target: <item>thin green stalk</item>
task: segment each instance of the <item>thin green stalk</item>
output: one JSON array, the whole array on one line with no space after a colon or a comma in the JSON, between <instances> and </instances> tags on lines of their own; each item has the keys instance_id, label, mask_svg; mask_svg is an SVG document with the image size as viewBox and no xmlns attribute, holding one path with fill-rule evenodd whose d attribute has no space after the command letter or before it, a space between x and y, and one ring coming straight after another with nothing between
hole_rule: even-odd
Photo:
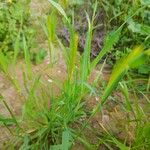
<instances>
[{"instance_id":1,"label":"thin green stalk","mask_svg":"<svg viewBox=\"0 0 150 150\"><path fill-rule=\"evenodd\" d=\"M150 90L150 75L149 77L147 87L147 92L149 92Z\"/></svg>"},{"instance_id":2,"label":"thin green stalk","mask_svg":"<svg viewBox=\"0 0 150 150\"><path fill-rule=\"evenodd\" d=\"M11 116L15 122L17 126L21 129L21 128L18 122L17 121L15 116L11 110L6 102L1 94L0 93L0 98L6 108L9 112Z\"/></svg>"},{"instance_id":3,"label":"thin green stalk","mask_svg":"<svg viewBox=\"0 0 150 150\"><path fill-rule=\"evenodd\" d=\"M25 36L23 36L23 47L25 60L27 71L28 77L31 78L32 73L31 68L30 55L27 45Z\"/></svg>"},{"instance_id":4,"label":"thin green stalk","mask_svg":"<svg viewBox=\"0 0 150 150\"><path fill-rule=\"evenodd\" d=\"M5 127L10 133L10 134L14 136L14 134L10 128L4 123L3 123Z\"/></svg>"}]
</instances>

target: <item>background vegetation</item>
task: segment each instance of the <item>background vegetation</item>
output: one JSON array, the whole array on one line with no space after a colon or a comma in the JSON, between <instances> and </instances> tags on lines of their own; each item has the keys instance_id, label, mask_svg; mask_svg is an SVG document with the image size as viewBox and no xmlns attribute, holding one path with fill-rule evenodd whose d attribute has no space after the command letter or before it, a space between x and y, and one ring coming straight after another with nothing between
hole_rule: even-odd
<instances>
[{"instance_id":1,"label":"background vegetation","mask_svg":"<svg viewBox=\"0 0 150 150\"><path fill-rule=\"evenodd\" d=\"M0 93L0 101L9 113L8 117L0 113L0 125L8 130L10 134L10 138L2 147L2 149L17 149L24 150L31 149L60 150L79 149L78 145L82 145L85 149L117 149L126 150L130 149L137 150L146 150L150 149L150 131L149 110L150 102L149 98L150 82L150 51L149 47L150 29L149 25L150 21L150 14L149 9L150 5L149 1L143 0L132 1L120 0L101 1L91 0L76 0L72 1L64 0L58 1L48 0L50 7L48 13L42 19L41 27L47 39L48 51L42 50L35 53L34 48L40 49L36 41L37 36L30 12L30 5L31 1L22 0L20 1L4 1L0 2L0 64L1 74L10 81L12 86L15 88L17 95L21 102L21 112L18 116L12 110L3 94ZM108 129L106 125L100 122L105 119L108 124L112 125L113 119L108 121L103 112L107 109L113 109L110 102L119 106L124 119L123 123L120 122L119 127L127 133L121 138L112 129ZM47 81L54 84L47 84L43 77L46 73L45 70L52 70L59 61L55 59L56 49L62 49L58 52L64 57L60 58L65 62L65 75L64 80L54 79L50 75ZM99 32L101 26L104 32L101 45L94 56L91 57L93 47L94 35ZM111 73L108 81L103 81L104 70L106 63L111 69ZM17 79L17 73L18 61L22 64L21 82ZM40 63L44 63L43 67L38 73L33 69ZM65 41L59 33L59 29L65 29ZM76 20L84 24L77 30ZM97 99L94 105L88 103L93 97ZM101 24L94 20L101 14ZM48 64L45 64L43 59L47 56L49 60ZM80 13L81 9L84 19L80 21ZM121 93L121 99L118 98L116 93ZM95 119L97 115L103 119ZM93 76L93 71L99 72ZM59 91L57 95L54 87ZM98 70L100 62L102 67ZM89 81L92 75L92 82ZM84 42L80 44L82 38ZM94 128L97 124L98 128ZM94 126L92 121L95 121ZM86 134L91 132L91 135Z\"/></svg>"}]
</instances>

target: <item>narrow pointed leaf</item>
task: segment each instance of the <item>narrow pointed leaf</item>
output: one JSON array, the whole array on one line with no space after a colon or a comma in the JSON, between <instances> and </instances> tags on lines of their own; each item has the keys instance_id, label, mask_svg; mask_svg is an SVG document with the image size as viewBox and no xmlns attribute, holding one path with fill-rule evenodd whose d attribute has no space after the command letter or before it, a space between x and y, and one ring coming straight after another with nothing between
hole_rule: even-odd
<instances>
[{"instance_id":1,"label":"narrow pointed leaf","mask_svg":"<svg viewBox=\"0 0 150 150\"><path fill-rule=\"evenodd\" d=\"M113 45L117 43L119 39L121 33L122 27L122 26L119 28L115 31L114 31L106 37L104 42L104 46L98 55L93 61L91 65L91 70L93 70L97 64L107 52L108 52L112 49Z\"/></svg>"},{"instance_id":2,"label":"narrow pointed leaf","mask_svg":"<svg viewBox=\"0 0 150 150\"><path fill-rule=\"evenodd\" d=\"M69 20L64 10L61 6L61 5L52 0L48 0L51 4L51 5L55 7L66 20L69 24Z\"/></svg>"},{"instance_id":3,"label":"narrow pointed leaf","mask_svg":"<svg viewBox=\"0 0 150 150\"><path fill-rule=\"evenodd\" d=\"M130 67L134 62L135 61L138 59L139 59L140 56L143 55L144 51L143 53L143 49L142 47L138 47L134 49L128 56L124 57L118 61L114 67L114 68L110 77L109 83L108 84L106 88L102 97L102 102L101 102L102 104L106 101L107 97L111 94L112 90L116 87L118 83L126 72L127 72Z\"/></svg>"}]
</instances>

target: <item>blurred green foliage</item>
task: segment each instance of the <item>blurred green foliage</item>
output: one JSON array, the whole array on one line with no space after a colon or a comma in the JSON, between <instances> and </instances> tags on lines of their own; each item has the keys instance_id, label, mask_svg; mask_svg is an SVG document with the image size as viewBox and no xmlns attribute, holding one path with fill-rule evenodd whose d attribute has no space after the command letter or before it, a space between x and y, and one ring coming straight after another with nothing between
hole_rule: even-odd
<instances>
[{"instance_id":1,"label":"blurred green foliage","mask_svg":"<svg viewBox=\"0 0 150 150\"><path fill-rule=\"evenodd\" d=\"M149 28L150 20L150 10L149 12L150 5L150 1L148 0L138 0L134 1L120 0L112 0L108 1L102 0L101 5L105 11L106 17L105 21L106 25L105 26L107 29L107 31L112 30L123 24L126 20L126 23L123 28L120 40L116 47L115 46L113 50L109 55L109 63L112 64L117 60L131 51L131 47L133 47L137 45L143 45L147 50L150 46L150 26ZM133 71L136 72L140 74L149 75L150 71L150 60L148 59L145 63L145 64L141 66L137 69Z\"/></svg>"},{"instance_id":2,"label":"blurred green foliage","mask_svg":"<svg viewBox=\"0 0 150 150\"><path fill-rule=\"evenodd\" d=\"M6 55L12 56L14 53L15 46L16 40L19 34L18 46L19 52L20 53L22 53L23 41L23 37L24 35L27 41L27 42L29 50L33 43L34 30L31 27L30 15L29 2L31 1L19 0L20 1L15 0L13 1L1 1L0 4L0 51L4 53Z\"/></svg>"}]
</instances>

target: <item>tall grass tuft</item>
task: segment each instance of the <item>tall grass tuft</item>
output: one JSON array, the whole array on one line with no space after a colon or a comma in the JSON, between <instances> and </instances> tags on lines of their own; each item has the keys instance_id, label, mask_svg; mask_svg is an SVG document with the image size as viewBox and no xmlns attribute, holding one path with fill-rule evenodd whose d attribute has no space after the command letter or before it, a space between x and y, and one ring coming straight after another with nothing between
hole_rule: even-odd
<instances>
[{"instance_id":1,"label":"tall grass tuft","mask_svg":"<svg viewBox=\"0 0 150 150\"><path fill-rule=\"evenodd\" d=\"M41 80L41 73L33 76L31 68L30 55L28 48L28 44L24 35L23 38L23 45L25 60L27 70L27 77L24 73L24 83L26 91L25 96L25 103L23 107L23 113L20 122L11 114L11 120L6 119L1 117L0 120L4 123L17 123L19 128L21 124L24 128L23 132L19 132L17 139L13 144L18 146L22 145L21 149L44 149L57 150L55 149L69 150L75 139L79 134L70 126L75 124L83 116L88 116L86 111L84 109L85 100L84 99L86 95L94 91L93 86L96 83L88 84L88 80L90 75L104 55L108 53L117 42L119 41L122 28L122 26L116 30L107 35L104 41L104 46L96 58L92 61L90 60L91 44L94 26L94 19L96 15L97 7L97 0L94 5L92 19L85 11L88 24L88 30L86 34L86 38L83 55L79 56L78 53L78 37L70 18L66 14L64 10L59 3L57 3L53 0L49 0L50 4L58 11L65 20L65 24L69 32L70 38L69 47L65 47L56 34L56 25L55 21L57 16L52 13L47 18L46 26L47 28L47 36L49 43L50 56L51 62L53 59L52 52L54 48L53 44L56 39L61 48L62 48L67 69L67 77L65 81L61 86L56 84L56 85L60 90L60 94L56 96L52 93L52 89L51 85L45 85ZM92 117L99 111L101 111L108 98L130 68L136 67L142 63L149 54L149 50L145 51L141 46L139 46L126 56L122 58L115 64L109 81L103 92L97 105L90 114L89 119L84 122L80 134L87 125ZM115 144L119 149L126 150L130 149L106 131L109 138L107 141ZM129 97L126 85L120 84L122 86L122 90L126 99L126 104L129 111L132 109L129 103ZM7 64L4 55L0 54L0 64L4 72L7 72ZM146 140L148 140L145 130L149 130L149 123L144 130L138 127L137 134L138 135L143 132L142 137L146 136ZM16 42L16 46L14 58L14 65L16 62L18 48L17 39ZM136 107L136 114L140 116L140 120L142 112L137 104ZM83 139L79 137L82 142L86 144L90 150L91 145ZM137 141L143 141L139 137L135 142L137 147L140 147ZM11 112L4 100L3 102L7 109ZM29 84L27 78L29 76L32 81ZM99 78L99 74L95 80L95 81Z\"/></svg>"}]
</instances>

